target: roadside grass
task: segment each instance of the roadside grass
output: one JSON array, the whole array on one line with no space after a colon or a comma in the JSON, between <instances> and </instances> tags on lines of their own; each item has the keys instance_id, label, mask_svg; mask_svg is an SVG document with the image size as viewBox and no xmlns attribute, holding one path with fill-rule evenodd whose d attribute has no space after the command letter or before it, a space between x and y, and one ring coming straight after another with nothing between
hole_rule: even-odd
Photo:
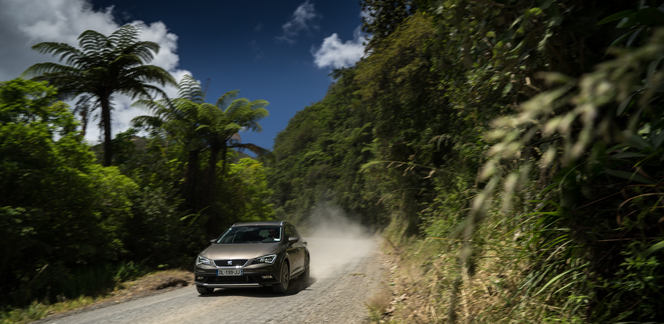
<instances>
[{"instance_id":1,"label":"roadside grass","mask_svg":"<svg viewBox=\"0 0 664 324\"><path fill-rule=\"evenodd\" d=\"M369 304L372 323L580 323L584 321L577 308L569 307L567 300L573 299L576 292L570 280L558 280L562 277L546 274L546 270L533 269L533 260L543 251L531 249L537 232L519 231L529 227L529 221L517 224L507 224L504 219L494 216L487 219L479 225L471 243L472 252L464 268L461 261L463 241L449 237L405 238L393 238L386 232L386 242L383 247L384 253L389 258L391 263L388 282L390 301L376 300Z\"/></svg>"},{"instance_id":2,"label":"roadside grass","mask_svg":"<svg viewBox=\"0 0 664 324\"><path fill-rule=\"evenodd\" d=\"M38 320L50 315L61 313L85 307L92 304L98 300L91 297L82 296L73 300L68 300L52 304L35 301L29 306L25 308L19 308L3 311L0 314L0 323L4 324L15 323L26 323Z\"/></svg>"},{"instance_id":3,"label":"roadside grass","mask_svg":"<svg viewBox=\"0 0 664 324\"><path fill-rule=\"evenodd\" d=\"M383 289L379 290L368 302L366 306L369 311L369 315L371 323L378 323L382 319L392 300L391 291L387 287L383 287Z\"/></svg>"},{"instance_id":4,"label":"roadside grass","mask_svg":"<svg viewBox=\"0 0 664 324\"><path fill-rule=\"evenodd\" d=\"M180 270L161 270L163 271L152 272L140 277L140 278L117 282L110 292L92 296L82 295L74 299L68 299L59 295L57 302L52 303L47 300L43 301L33 301L29 306L21 308L9 308L0 310L0 324L18 323L20 324L38 320L48 316L60 314L71 311L76 310L113 303L117 303L138 297L148 295L167 288L189 286L193 281L193 275L190 271Z\"/></svg>"}]
</instances>

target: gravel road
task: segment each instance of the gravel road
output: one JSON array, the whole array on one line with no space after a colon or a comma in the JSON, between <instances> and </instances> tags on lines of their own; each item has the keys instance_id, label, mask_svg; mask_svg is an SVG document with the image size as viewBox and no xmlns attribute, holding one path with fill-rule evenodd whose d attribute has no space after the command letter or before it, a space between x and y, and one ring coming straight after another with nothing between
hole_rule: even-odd
<instances>
[{"instance_id":1,"label":"gravel road","mask_svg":"<svg viewBox=\"0 0 664 324\"><path fill-rule=\"evenodd\" d=\"M50 320L40 321L40 323L193 323L199 324L213 323L366 323L368 316L366 304L373 295L379 292L385 270L378 252L378 245L375 239L342 239L318 238L307 238L311 256L311 281L307 284L298 279L292 282L288 294L280 295L273 293L270 288L238 289L216 289L214 293L206 296L199 296L194 286L190 286L155 295Z\"/></svg>"}]
</instances>

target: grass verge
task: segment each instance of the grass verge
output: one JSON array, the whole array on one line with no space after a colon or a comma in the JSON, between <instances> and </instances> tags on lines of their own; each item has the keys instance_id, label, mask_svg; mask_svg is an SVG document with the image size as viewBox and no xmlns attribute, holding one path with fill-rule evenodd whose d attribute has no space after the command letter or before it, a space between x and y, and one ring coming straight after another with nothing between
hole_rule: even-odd
<instances>
[{"instance_id":1,"label":"grass verge","mask_svg":"<svg viewBox=\"0 0 664 324\"><path fill-rule=\"evenodd\" d=\"M562 307L560 300L555 300L554 291L563 288L532 283L532 261L533 251L529 251L528 244L521 234L515 234L514 226L507 226L502 222L488 220L481 224L473 240L469 243L472 247L467 263L463 263L464 242L458 239L430 237L424 238L396 238L391 241L388 235L383 246L384 254L389 260L388 286L390 299L373 299L368 305L373 323L579 323L584 321L577 311Z\"/></svg>"},{"instance_id":2,"label":"grass verge","mask_svg":"<svg viewBox=\"0 0 664 324\"><path fill-rule=\"evenodd\" d=\"M81 296L75 299L68 300L63 297L57 303L52 303L35 301L27 307L2 310L0 313L0 324L19 323L26 323L39 320L51 316L63 316L70 311L86 309L92 307L101 307L130 300L136 298L146 296L174 288L187 286L193 284L193 275L190 271L178 270L165 270L163 271L153 272L137 279L118 283L110 293L94 297L86 296Z\"/></svg>"}]
</instances>

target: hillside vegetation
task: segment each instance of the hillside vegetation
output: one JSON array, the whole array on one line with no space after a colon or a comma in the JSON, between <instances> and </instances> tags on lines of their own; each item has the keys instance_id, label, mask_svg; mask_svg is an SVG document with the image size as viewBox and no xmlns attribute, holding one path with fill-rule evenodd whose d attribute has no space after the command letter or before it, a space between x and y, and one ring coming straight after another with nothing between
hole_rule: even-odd
<instances>
[{"instance_id":1,"label":"hillside vegetation","mask_svg":"<svg viewBox=\"0 0 664 324\"><path fill-rule=\"evenodd\" d=\"M301 110L275 139L275 161L269 175L277 217L305 221L314 208L336 205L357 221L383 231L398 262L392 274L395 299L375 303L376 320L400 322L664 322L662 261L664 244L662 191L664 147L661 60L664 54L664 15L657 1L555 1L397 1L367 0L360 2L367 13L364 28L370 34L367 56L354 66L333 71L334 82L324 99Z\"/></svg>"}]
</instances>

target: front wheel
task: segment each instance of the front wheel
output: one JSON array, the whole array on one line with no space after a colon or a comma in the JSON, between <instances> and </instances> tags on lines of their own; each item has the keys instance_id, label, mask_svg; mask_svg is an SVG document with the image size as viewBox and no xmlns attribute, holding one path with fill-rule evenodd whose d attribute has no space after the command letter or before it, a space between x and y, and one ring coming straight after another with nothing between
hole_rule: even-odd
<instances>
[{"instance_id":1,"label":"front wheel","mask_svg":"<svg viewBox=\"0 0 664 324\"><path fill-rule=\"evenodd\" d=\"M196 285L196 288L199 294L202 295L211 294L214 290L214 288L211 288L203 286Z\"/></svg>"},{"instance_id":2,"label":"front wheel","mask_svg":"<svg viewBox=\"0 0 664 324\"><path fill-rule=\"evenodd\" d=\"M305 285L309 285L310 281L310 261L309 257L307 257L306 262L304 273L302 275L302 281Z\"/></svg>"},{"instance_id":3,"label":"front wheel","mask_svg":"<svg viewBox=\"0 0 664 324\"><path fill-rule=\"evenodd\" d=\"M289 286L290 274L288 263L284 262L282 266L280 277L280 283L273 285L273 290L275 293L284 294L287 292Z\"/></svg>"}]
</instances>

